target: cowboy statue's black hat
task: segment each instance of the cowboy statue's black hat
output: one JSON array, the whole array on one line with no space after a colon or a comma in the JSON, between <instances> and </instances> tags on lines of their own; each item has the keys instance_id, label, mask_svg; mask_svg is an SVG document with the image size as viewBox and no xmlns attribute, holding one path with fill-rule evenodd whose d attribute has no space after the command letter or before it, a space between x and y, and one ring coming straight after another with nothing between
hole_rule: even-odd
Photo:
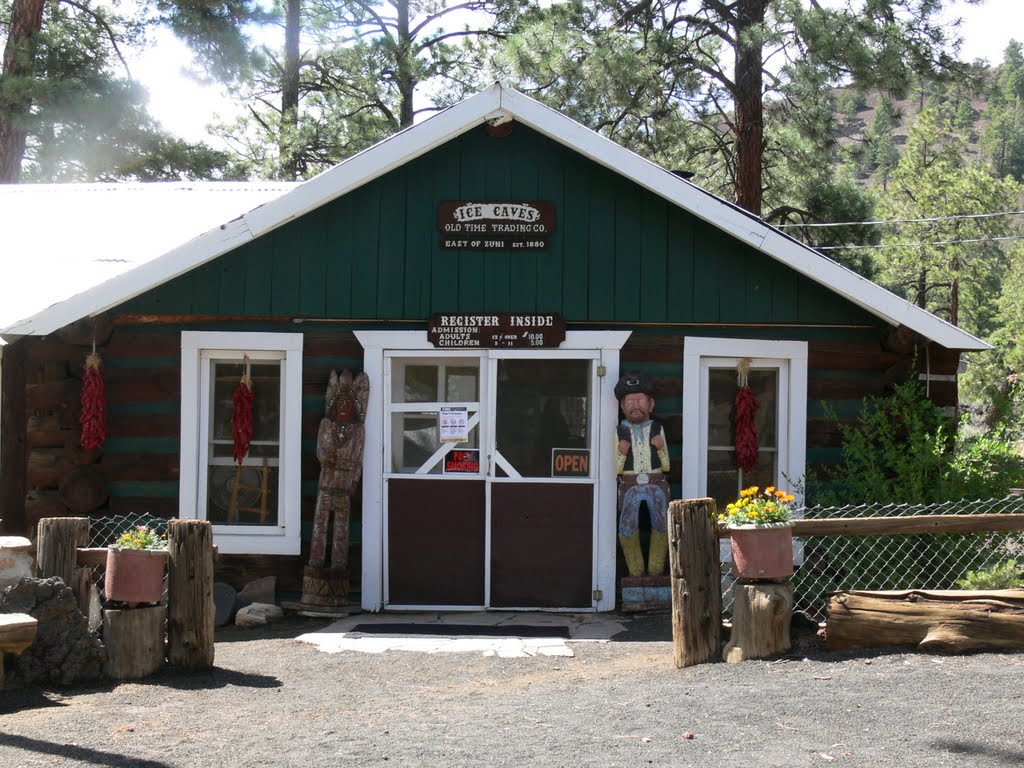
<instances>
[{"instance_id":1,"label":"cowboy statue's black hat","mask_svg":"<svg viewBox=\"0 0 1024 768\"><path fill-rule=\"evenodd\" d=\"M654 398L655 393L653 383L649 377L645 374L636 371L627 373L620 377L614 389L614 394L617 400L621 401L627 394L641 393Z\"/></svg>"}]
</instances>

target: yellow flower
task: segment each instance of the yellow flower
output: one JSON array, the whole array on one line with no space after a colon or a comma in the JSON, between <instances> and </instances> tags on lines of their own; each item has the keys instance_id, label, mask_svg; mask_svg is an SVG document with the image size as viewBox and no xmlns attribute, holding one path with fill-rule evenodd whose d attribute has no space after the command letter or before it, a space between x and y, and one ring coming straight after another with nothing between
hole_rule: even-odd
<instances>
[{"instance_id":1,"label":"yellow flower","mask_svg":"<svg viewBox=\"0 0 1024 768\"><path fill-rule=\"evenodd\" d=\"M770 486L765 489L765 493L767 494L771 494L775 491L775 487L774 486Z\"/></svg>"},{"instance_id":2,"label":"yellow flower","mask_svg":"<svg viewBox=\"0 0 1024 768\"><path fill-rule=\"evenodd\" d=\"M786 503L792 502L796 499L794 495L787 495L784 500Z\"/></svg>"}]
</instances>

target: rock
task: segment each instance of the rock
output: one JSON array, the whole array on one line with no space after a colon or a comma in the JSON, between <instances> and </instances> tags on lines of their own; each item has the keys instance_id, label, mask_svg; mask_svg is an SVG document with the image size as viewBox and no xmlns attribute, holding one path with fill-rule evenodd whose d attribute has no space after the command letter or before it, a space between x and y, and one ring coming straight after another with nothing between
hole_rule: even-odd
<instances>
[{"instance_id":1,"label":"rock","mask_svg":"<svg viewBox=\"0 0 1024 768\"><path fill-rule=\"evenodd\" d=\"M32 577L33 558L30 551L31 543L27 538L15 536L0 536L0 590L17 583L20 579Z\"/></svg>"},{"instance_id":2,"label":"rock","mask_svg":"<svg viewBox=\"0 0 1024 768\"><path fill-rule=\"evenodd\" d=\"M0 592L0 613L26 613L39 620L36 641L19 656L11 666L12 677L19 683L26 684L38 683L67 685L100 679L106 659L106 650L99 638L89 631L86 619L79 609L73 592L58 576L47 579L26 578Z\"/></svg>"},{"instance_id":3,"label":"rock","mask_svg":"<svg viewBox=\"0 0 1024 768\"><path fill-rule=\"evenodd\" d=\"M242 608L236 613L235 622L236 626L243 627L251 627L262 626L272 621L282 618L285 612L278 606L264 603L253 603Z\"/></svg>"},{"instance_id":4,"label":"rock","mask_svg":"<svg viewBox=\"0 0 1024 768\"><path fill-rule=\"evenodd\" d=\"M236 601L236 608L240 608L257 603L275 605L276 601L276 576L267 576L247 583L238 594Z\"/></svg>"},{"instance_id":5,"label":"rock","mask_svg":"<svg viewBox=\"0 0 1024 768\"><path fill-rule=\"evenodd\" d=\"M229 623L234 616L237 594L234 588L229 584L222 582L215 582L213 588L214 592L215 610L215 626L223 626Z\"/></svg>"}]
</instances>

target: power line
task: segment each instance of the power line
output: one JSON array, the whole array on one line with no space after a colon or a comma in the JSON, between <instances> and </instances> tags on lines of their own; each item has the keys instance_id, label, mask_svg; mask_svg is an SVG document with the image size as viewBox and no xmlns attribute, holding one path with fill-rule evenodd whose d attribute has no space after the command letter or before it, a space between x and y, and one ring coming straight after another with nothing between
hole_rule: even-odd
<instances>
[{"instance_id":1,"label":"power line","mask_svg":"<svg viewBox=\"0 0 1024 768\"><path fill-rule=\"evenodd\" d=\"M928 245L956 245L968 243L1019 240L1024 238L1024 234L1011 236L993 237L969 239L940 241L932 241L909 243L900 243L869 245L848 245L812 247L819 251L836 250L869 249L905 247L910 248Z\"/></svg>"},{"instance_id":2,"label":"power line","mask_svg":"<svg viewBox=\"0 0 1024 768\"><path fill-rule=\"evenodd\" d=\"M775 225L776 229L799 228L818 228L863 225L874 225L908 223L925 223L951 220L988 218L1002 216L1024 215L1024 210L1010 211L974 214L951 215L932 217L908 219L838 222L831 222L800 224L785 224Z\"/></svg>"}]
</instances>

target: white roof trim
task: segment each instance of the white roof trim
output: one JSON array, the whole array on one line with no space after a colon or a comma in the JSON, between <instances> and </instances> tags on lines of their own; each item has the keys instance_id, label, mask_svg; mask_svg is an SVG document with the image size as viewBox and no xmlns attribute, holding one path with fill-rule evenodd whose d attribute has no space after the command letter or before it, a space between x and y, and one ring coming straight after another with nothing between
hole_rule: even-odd
<instances>
[{"instance_id":1,"label":"white roof trim","mask_svg":"<svg viewBox=\"0 0 1024 768\"><path fill-rule=\"evenodd\" d=\"M819 283L894 326L904 325L947 348L970 350L990 349L987 343L900 298L775 229L737 207L697 187L550 108L514 90L495 84L486 90L384 140L241 217L195 239L150 262L51 307L2 331L5 336L46 335L82 317L99 313L162 284L359 187L488 120L513 118L634 182Z\"/></svg>"}]
</instances>

